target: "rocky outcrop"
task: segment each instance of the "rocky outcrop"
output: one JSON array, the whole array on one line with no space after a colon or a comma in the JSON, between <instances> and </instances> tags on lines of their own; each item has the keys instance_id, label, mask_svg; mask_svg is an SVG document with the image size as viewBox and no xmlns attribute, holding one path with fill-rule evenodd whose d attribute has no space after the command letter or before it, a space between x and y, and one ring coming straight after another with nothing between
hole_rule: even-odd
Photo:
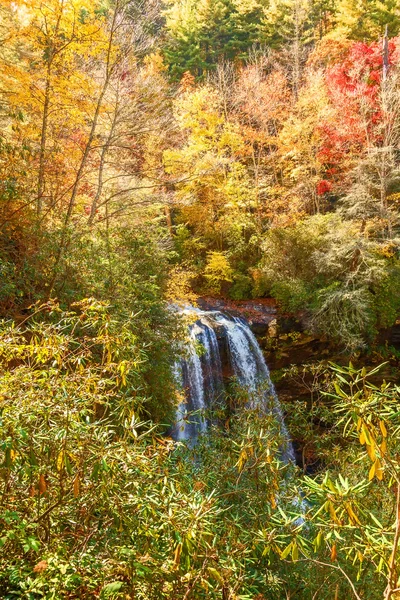
<instances>
[{"instance_id":1,"label":"rocky outcrop","mask_svg":"<svg viewBox=\"0 0 400 600\"><path fill-rule=\"evenodd\" d=\"M295 315L285 313L280 310L276 301L272 298L260 298L236 301L218 297L205 296L197 299L198 306L203 310L215 310L230 314L230 315L245 318L254 334L261 337L275 337L279 334L286 334L294 331L301 332L305 330L305 320L303 312Z\"/></svg>"},{"instance_id":2,"label":"rocky outcrop","mask_svg":"<svg viewBox=\"0 0 400 600\"><path fill-rule=\"evenodd\" d=\"M245 318L256 337L266 356L267 362L271 369L280 369L291 364L299 364L329 354L329 344L307 333L304 313L300 313L296 315L284 313L280 310L275 300L271 298L262 298L250 300L235 301L222 298L208 297L202 297L197 300L198 306L203 310L211 310L221 311L237 317Z\"/></svg>"},{"instance_id":3,"label":"rocky outcrop","mask_svg":"<svg viewBox=\"0 0 400 600\"><path fill-rule=\"evenodd\" d=\"M264 298L260 299L235 301L227 299L206 296L198 298L197 303L202 310L217 310L235 316L244 317L247 321L255 334L265 335L271 322L277 319L278 311L276 303L272 298Z\"/></svg>"}]
</instances>

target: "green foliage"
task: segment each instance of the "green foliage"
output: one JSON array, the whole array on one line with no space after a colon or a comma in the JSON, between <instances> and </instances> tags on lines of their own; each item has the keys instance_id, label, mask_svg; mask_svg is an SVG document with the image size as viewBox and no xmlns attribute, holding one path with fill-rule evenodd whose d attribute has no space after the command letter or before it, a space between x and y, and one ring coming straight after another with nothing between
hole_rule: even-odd
<instances>
[{"instance_id":1,"label":"green foliage","mask_svg":"<svg viewBox=\"0 0 400 600\"><path fill-rule=\"evenodd\" d=\"M192 0L179 5L171 1L171 7L167 12L168 38L163 50L172 78L178 81L185 72L189 71L197 77L202 77L209 71L215 68L220 60L244 60L247 52L254 44L260 44L264 42L263 28L264 2L241 3L234 0L213 0L207 3L197 3Z\"/></svg>"},{"instance_id":2,"label":"green foliage","mask_svg":"<svg viewBox=\"0 0 400 600\"><path fill-rule=\"evenodd\" d=\"M21 1L0 4L1 115L0 262L0 382L0 597L9 599L256 600L358 598L394 600L400 588L399 545L400 534L399 387L379 380L378 371L345 367L311 369L310 397L286 407L288 426L317 473L301 476L282 451L288 439L274 408L249 410L253 393L232 382L227 395L209 414L210 430L193 449L165 437L181 393L172 374L185 326L165 303L169 293L184 300L191 299L191 287L237 300L271 294L285 311L303 312L311 330L352 352L371 342L380 327L390 327L400 315L398 40L389 40L390 70L383 78L380 39L387 24L390 38L399 32L399 12L396 0L276 0L165 0L163 15L155 3L48 2L39 6ZM399 360L395 349L387 349L390 360Z\"/></svg>"},{"instance_id":3,"label":"green foliage","mask_svg":"<svg viewBox=\"0 0 400 600\"><path fill-rule=\"evenodd\" d=\"M387 276L380 281L375 287L376 298L375 299L375 309L379 326L384 328L392 326L396 322L400 309L400 268L395 261L391 261L393 266L388 267Z\"/></svg>"},{"instance_id":4,"label":"green foliage","mask_svg":"<svg viewBox=\"0 0 400 600\"><path fill-rule=\"evenodd\" d=\"M271 294L286 310L293 311L303 310L308 304L310 296L310 292L308 284L300 279L293 279L286 281L277 281L271 284L270 285L269 290Z\"/></svg>"},{"instance_id":5,"label":"green foliage","mask_svg":"<svg viewBox=\"0 0 400 600\"><path fill-rule=\"evenodd\" d=\"M232 299L237 300L247 299L251 296L252 290L252 281L251 277L241 273L235 273L233 277L233 281L232 285L229 290L229 295Z\"/></svg>"},{"instance_id":6,"label":"green foliage","mask_svg":"<svg viewBox=\"0 0 400 600\"><path fill-rule=\"evenodd\" d=\"M2 597L57 598L77 597L82 598L105 597L123 590L133 592L136 598L170 597L169 588L179 590L174 551L183 538L191 548L204 549L207 513L213 513L213 501L194 492L189 502L179 483L167 472L175 467L169 462L170 444L157 442L140 417L147 412L144 375L149 358L141 348L131 322L113 320L106 305L87 299L76 305L75 310L64 314L55 303L40 307L26 326L16 327L11 323L3 323L0 346L2 377L0 381L1 435L0 455L2 480L0 586ZM44 322L41 317L43 312L49 316Z\"/></svg>"},{"instance_id":7,"label":"green foliage","mask_svg":"<svg viewBox=\"0 0 400 600\"><path fill-rule=\"evenodd\" d=\"M194 236L186 225L181 223L176 226L174 240L175 247L179 255L180 261L184 264L193 264L196 268L201 268L204 264L206 256L207 244L199 237Z\"/></svg>"},{"instance_id":8,"label":"green foliage","mask_svg":"<svg viewBox=\"0 0 400 600\"><path fill-rule=\"evenodd\" d=\"M383 382L379 387L371 382L377 375L382 366L371 369L356 369L351 364L347 367L332 366L335 377L329 396L332 400L337 418L337 427L341 427L344 440L348 441L347 460L352 460L352 469L342 476L343 455L336 465L337 475L336 481L328 472L319 482L306 478L305 482L311 492L310 499L313 504L313 520L321 532L319 540L330 550L331 559L346 567L352 562L358 573L353 581L356 588L363 585L369 570L376 572L377 584L383 591L387 583L386 598L395 597L393 591L397 585L398 540L397 535L399 524L396 518L400 499L398 466L394 456L398 451L398 433L400 425L398 418L398 386Z\"/></svg>"},{"instance_id":9,"label":"green foliage","mask_svg":"<svg viewBox=\"0 0 400 600\"><path fill-rule=\"evenodd\" d=\"M271 230L266 236L263 251L262 265L265 279L269 282L269 290L281 303L285 310L308 310L310 326L314 331L336 340L349 350L364 346L375 335L377 326L388 326L394 323L399 309L397 290L399 278L397 274L398 262L393 251L387 252L387 242L368 238L352 222L344 221L337 215L318 215L299 222L289 228Z\"/></svg>"},{"instance_id":10,"label":"green foliage","mask_svg":"<svg viewBox=\"0 0 400 600\"><path fill-rule=\"evenodd\" d=\"M337 281L319 291L315 304L315 311L312 316L313 327L318 331L327 336L331 335L345 345L347 351L365 345L365 339L371 332L371 326L374 322L371 307L371 296L364 287L353 289L342 285Z\"/></svg>"},{"instance_id":11,"label":"green foliage","mask_svg":"<svg viewBox=\"0 0 400 600\"><path fill-rule=\"evenodd\" d=\"M394 0L388 0L384 3L374 0L362 0L360 3L353 0L339 0L337 8L337 12L336 19L338 32L354 39L370 39L383 33L387 24L390 37L397 35L400 29L400 19L398 10L398 6Z\"/></svg>"},{"instance_id":12,"label":"green foliage","mask_svg":"<svg viewBox=\"0 0 400 600\"><path fill-rule=\"evenodd\" d=\"M24 219L17 225L5 223L0 234L0 262L1 268L0 303L0 315L18 312L45 295L46 274L48 269L49 251L52 246L50 238L46 233L40 235L34 223Z\"/></svg>"},{"instance_id":13,"label":"green foliage","mask_svg":"<svg viewBox=\"0 0 400 600\"><path fill-rule=\"evenodd\" d=\"M213 566L217 571L215 581L219 581L218 589L226 595L242 598L252 598L258 595L279 599L282 593L296 584L282 578L283 573L272 563L270 551L280 534L274 529L273 519L279 512L277 508L278 497L282 507L291 505L293 498L292 494L297 494L296 484L288 490L285 483L285 476L289 478L293 471L293 466L281 463L280 450L285 441L280 425L272 414L259 415L259 411L243 410L243 404L249 399L245 391L232 385L232 396L229 401L230 407L235 404L239 409L234 415L231 411L224 433L220 428L214 428L196 447L197 464L193 475L196 483L208 490L213 490L224 519L215 526L215 535L221 540L221 545L215 544L216 562ZM261 540L254 533L269 530L268 551L265 545L265 537ZM215 416L222 417L228 407L221 406ZM194 597L202 597L198 590ZM209 587L210 598L213 592Z\"/></svg>"},{"instance_id":14,"label":"green foliage","mask_svg":"<svg viewBox=\"0 0 400 600\"><path fill-rule=\"evenodd\" d=\"M154 426L141 420L146 410L144 375L148 358L130 321L115 320L106 305L87 299L65 313L54 303L42 306L23 324L3 323L0 345L1 468L2 500L0 510L1 528L0 589L3 598L109 598L167 599L232 597L251 598L262 595L274 600L295 593L299 600L317 592L321 598L328 600L337 589L347 596L354 586L362 598L367 589L371 600L380 596L390 572L390 554L394 531L388 524L392 518L395 494L383 494L382 485L391 486L397 476L398 388L385 384L378 388L368 381L378 372L335 367L335 381L323 379L335 412L317 403L310 411L297 411L296 422L304 434L320 418L328 419L331 432L316 451L330 460L330 472L314 478L296 479L293 465L282 463L281 448L287 441L274 412L244 409L249 396L234 384L226 405L220 403L215 416L226 428L216 427L193 450L158 437ZM341 471L344 456L352 468L345 476ZM300 503L300 487L308 502ZM367 469L369 482L362 474ZM369 586L375 576L373 591Z\"/></svg>"},{"instance_id":15,"label":"green foliage","mask_svg":"<svg viewBox=\"0 0 400 600\"><path fill-rule=\"evenodd\" d=\"M289 375L302 381L312 395L308 401L291 404L288 423L296 438L302 440L305 454L309 453L318 469L317 474L303 477L301 487L305 495L307 531L301 531L289 537L280 557L292 561L292 571L297 574L296 562L304 569L303 576L310 594L320 577L325 582L318 594L329 599L329 591L350 598L381 598L386 588L387 598L395 598L394 589L398 587L397 573L399 554L397 544L398 521L396 516L399 499L398 490L398 466L394 456L398 450L398 402L400 390L397 385L386 383L379 374L384 365L368 369L357 369L351 364L347 367L333 365L328 369L325 364L307 365L301 372L294 367ZM309 566L313 572L312 578L306 573Z\"/></svg>"},{"instance_id":16,"label":"green foliage","mask_svg":"<svg viewBox=\"0 0 400 600\"><path fill-rule=\"evenodd\" d=\"M183 599L190 590L196 598L217 598L226 593L240 593L245 597L273 587L280 591L279 579L271 572L262 575L269 562L260 545L252 548L252 529L269 521L282 471L288 471L276 458L282 439L274 417L259 418L258 410L231 419L230 440L216 430L214 438L197 447L195 462L191 452L156 437L151 425L140 420L145 407L143 376L148 358L140 347L130 322L115 321L105 305L88 299L76 305L74 311L62 312L55 303L38 307L35 315L20 327L4 322L0 343L1 442L0 447L2 498L0 517L2 527L0 569L0 590L3 598L102 598L113 597ZM247 512L242 511L243 501L253 508ZM265 511L266 493L270 508ZM215 449L220 462L215 465Z\"/></svg>"},{"instance_id":17,"label":"green foliage","mask_svg":"<svg viewBox=\"0 0 400 600\"><path fill-rule=\"evenodd\" d=\"M148 397L147 408L150 416L163 421L166 400L174 395L174 384L170 369L171 357L174 352L175 342L181 335L176 317L169 311L164 299L168 276L168 255L156 240L164 234L152 223L135 229L115 223L111 228L99 226L96 231L77 228L70 232L76 236L74 242L66 252L58 267L58 279L53 293L64 307L68 307L78 299L88 297L99 299L110 305L113 318L123 321L135 315L131 323L132 328L138 336L138 343L149 358L143 375L146 388L142 393ZM36 251L21 257L4 252L8 260L2 263L5 276L0 293L0 310L2 314L17 313L27 309L31 304L46 298L48 288L49 256L53 256L59 239L57 234L40 235L40 244ZM29 243L38 245L37 232L27 232Z\"/></svg>"},{"instance_id":18,"label":"green foliage","mask_svg":"<svg viewBox=\"0 0 400 600\"><path fill-rule=\"evenodd\" d=\"M71 258L67 257L69 267L73 267L74 273L82 273L83 277L74 280L78 284L73 293L77 296L88 294L112 303L114 313L122 319L133 313L132 327L138 337L139 343L149 358L146 364L144 376L146 383L147 407L151 416L161 421L167 398L174 396L174 382L170 372L171 356L175 351L174 347L180 336L180 328L176 317L168 308L164 300L164 293L167 282L168 270L166 254L160 249L148 228L146 233L140 229L133 231L129 228L116 227L107 241L106 231L101 235L83 237L80 246L74 249Z\"/></svg>"}]
</instances>

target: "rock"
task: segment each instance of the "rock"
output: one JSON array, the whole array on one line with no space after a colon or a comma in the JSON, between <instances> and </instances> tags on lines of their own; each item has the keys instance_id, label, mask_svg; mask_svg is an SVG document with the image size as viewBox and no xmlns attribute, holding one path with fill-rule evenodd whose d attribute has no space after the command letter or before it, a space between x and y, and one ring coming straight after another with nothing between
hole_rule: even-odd
<instances>
[{"instance_id":1,"label":"rock","mask_svg":"<svg viewBox=\"0 0 400 600\"><path fill-rule=\"evenodd\" d=\"M268 337L272 338L276 338L278 334L278 324L277 319L274 319L269 323L268 328Z\"/></svg>"},{"instance_id":2,"label":"rock","mask_svg":"<svg viewBox=\"0 0 400 600\"><path fill-rule=\"evenodd\" d=\"M271 298L262 298L251 300L245 300L235 301L219 297L211 297L207 296L198 298L197 303L202 310L211 310L221 311L235 317L241 317L245 318L254 334L261 337L268 335L269 324L273 321L277 319L277 309L276 302Z\"/></svg>"}]
</instances>

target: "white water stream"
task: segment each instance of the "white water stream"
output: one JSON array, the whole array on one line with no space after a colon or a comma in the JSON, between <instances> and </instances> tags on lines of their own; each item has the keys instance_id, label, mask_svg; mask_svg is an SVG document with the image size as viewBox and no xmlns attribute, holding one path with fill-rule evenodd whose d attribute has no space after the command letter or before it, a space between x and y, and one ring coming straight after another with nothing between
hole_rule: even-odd
<instances>
[{"instance_id":1,"label":"white water stream","mask_svg":"<svg viewBox=\"0 0 400 600\"><path fill-rule=\"evenodd\" d=\"M259 344L245 321L237 318L232 318L220 312L196 311L192 311L197 319L195 323L189 326L189 337L187 347L187 356L177 368L177 379L182 382L185 393L185 399L178 407L173 435L178 441L186 441L195 444L197 437L207 431L208 423L205 412L213 406L223 389L222 366L216 330L226 339L232 370L248 398L247 405L249 409L259 409L262 414L274 414L279 424L282 437L286 440L282 449L282 455L285 462L294 461L294 453L288 432L284 422L283 413Z\"/></svg>"}]
</instances>

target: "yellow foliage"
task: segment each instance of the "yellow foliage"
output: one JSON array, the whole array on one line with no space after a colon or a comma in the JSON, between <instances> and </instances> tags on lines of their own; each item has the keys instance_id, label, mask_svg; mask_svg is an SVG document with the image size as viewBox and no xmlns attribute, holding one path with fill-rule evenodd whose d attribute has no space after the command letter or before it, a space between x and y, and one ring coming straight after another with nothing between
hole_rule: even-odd
<instances>
[{"instance_id":1,"label":"yellow foliage","mask_svg":"<svg viewBox=\"0 0 400 600\"><path fill-rule=\"evenodd\" d=\"M76 176L89 136L96 103L100 96L104 78L104 68L107 58L111 61L116 60L119 50L117 44L111 44L107 21L107 15L102 2L89 0L49 0L45 3L39 3L34 0L17 0L13 5L13 19L1 50L0 88L10 91L6 99L11 117L7 125L9 140L29 149L24 158L29 163L24 178L27 189L36 192L48 202L61 208L68 202L68 195ZM99 117L105 113L107 103L105 98L99 109ZM8 174L13 166L8 165Z\"/></svg>"},{"instance_id":2,"label":"yellow foliage","mask_svg":"<svg viewBox=\"0 0 400 600\"><path fill-rule=\"evenodd\" d=\"M196 306L197 296L191 289L191 281L195 274L193 271L187 270L179 266L178 266L171 270L169 274L168 285L166 295L167 299L172 303L179 304L189 304Z\"/></svg>"},{"instance_id":3,"label":"yellow foliage","mask_svg":"<svg viewBox=\"0 0 400 600\"><path fill-rule=\"evenodd\" d=\"M219 292L223 282L231 282L233 277L233 272L225 255L221 252L210 252L208 255L207 264L204 273L211 291Z\"/></svg>"}]
</instances>

